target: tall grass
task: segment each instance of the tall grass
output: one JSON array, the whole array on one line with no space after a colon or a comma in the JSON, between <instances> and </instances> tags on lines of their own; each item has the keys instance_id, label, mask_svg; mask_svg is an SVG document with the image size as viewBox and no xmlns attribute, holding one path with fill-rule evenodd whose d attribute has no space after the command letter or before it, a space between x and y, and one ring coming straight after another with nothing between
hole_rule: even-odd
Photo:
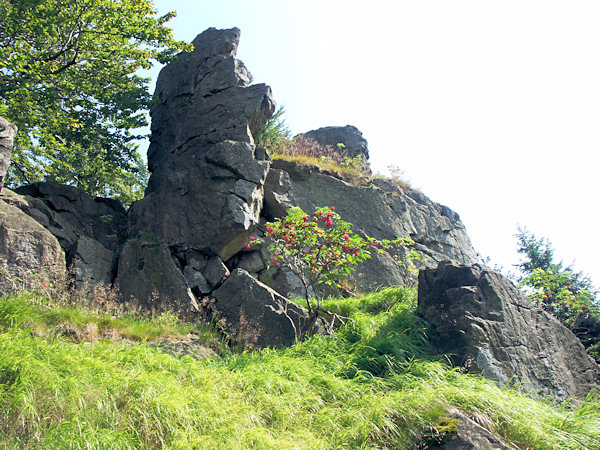
<instances>
[{"instance_id":1,"label":"tall grass","mask_svg":"<svg viewBox=\"0 0 600 450\"><path fill-rule=\"evenodd\" d=\"M52 327L51 321L35 315L41 311L35 304L21 316L17 305L29 299L0 299L0 448L125 448L411 448L423 433L433 433L452 406L460 409L522 448L600 448L600 401L592 397L577 410L536 401L513 390L503 390L485 379L457 372L431 356L427 336L427 324L414 315L415 291L403 288L391 288L357 299L329 299L324 306L354 319L331 336L317 336L284 350L269 349L198 360L187 356L177 359L145 344L103 339L92 344L49 335L38 337L31 328L41 321Z\"/></svg>"}]
</instances>

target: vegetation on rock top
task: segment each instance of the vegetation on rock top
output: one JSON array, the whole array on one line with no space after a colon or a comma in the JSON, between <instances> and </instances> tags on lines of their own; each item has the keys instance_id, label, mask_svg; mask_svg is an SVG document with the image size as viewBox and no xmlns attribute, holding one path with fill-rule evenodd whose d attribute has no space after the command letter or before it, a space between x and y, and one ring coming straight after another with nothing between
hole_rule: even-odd
<instances>
[{"instance_id":1,"label":"vegetation on rock top","mask_svg":"<svg viewBox=\"0 0 600 450\"><path fill-rule=\"evenodd\" d=\"M390 175L371 174L368 162L361 156L351 157L346 154L344 143L338 143L337 148L321 145L313 140L301 135L293 137L284 117L285 113L284 107L280 107L266 123L256 139L256 145L267 149L271 158L275 160L283 160L318 167L336 177L361 187L372 186L373 179L380 179L389 181L402 189L415 190L403 177L403 172L396 166L389 166Z\"/></svg>"}]
</instances>

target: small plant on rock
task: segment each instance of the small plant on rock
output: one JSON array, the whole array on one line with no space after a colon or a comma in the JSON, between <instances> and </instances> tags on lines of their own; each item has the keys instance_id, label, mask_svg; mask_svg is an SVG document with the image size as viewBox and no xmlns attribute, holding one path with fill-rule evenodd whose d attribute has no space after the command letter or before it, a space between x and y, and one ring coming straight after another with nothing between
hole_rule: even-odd
<instances>
[{"instance_id":1,"label":"small plant on rock","mask_svg":"<svg viewBox=\"0 0 600 450\"><path fill-rule=\"evenodd\" d=\"M356 265L371 257L371 251L409 246L414 242L408 238L400 238L393 240L379 240L354 233L351 224L342 220L334 207L320 207L309 216L300 207L288 209L286 216L266 224L266 236L272 240L270 248L274 252L270 263L278 267L286 267L301 280L310 313L316 314L320 311L322 298L318 295L317 286L322 284L332 286L343 287L342 281L356 269ZM316 294L316 306L311 299L311 291ZM249 249L252 243L259 242L255 237L246 245Z\"/></svg>"}]
</instances>

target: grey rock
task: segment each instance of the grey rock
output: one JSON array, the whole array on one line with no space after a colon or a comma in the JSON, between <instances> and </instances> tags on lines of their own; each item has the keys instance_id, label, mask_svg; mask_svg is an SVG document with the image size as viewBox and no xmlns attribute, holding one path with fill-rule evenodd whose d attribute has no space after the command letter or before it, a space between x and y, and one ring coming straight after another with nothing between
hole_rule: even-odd
<instances>
[{"instance_id":1,"label":"grey rock","mask_svg":"<svg viewBox=\"0 0 600 450\"><path fill-rule=\"evenodd\" d=\"M119 201L99 197L95 198L83 191L74 187L52 183L40 182L16 189L20 195L9 200L16 206L35 219L57 238L65 252L67 268L75 268L75 281L77 287L102 283L109 284L113 281L117 258L122 244L127 237L127 226L125 210Z\"/></svg>"},{"instance_id":2,"label":"grey rock","mask_svg":"<svg viewBox=\"0 0 600 450\"><path fill-rule=\"evenodd\" d=\"M169 248L164 244L157 244L152 242L136 240L130 240L125 243L119 259L118 270L118 276L115 282L124 302L139 306L142 310L158 313L166 311L172 311L179 317L185 319L194 319L200 308L183 275L174 262Z\"/></svg>"},{"instance_id":3,"label":"grey rock","mask_svg":"<svg viewBox=\"0 0 600 450\"><path fill-rule=\"evenodd\" d=\"M57 237L67 252L69 252L80 236L85 236L101 243L106 248L118 253L121 243L126 239L127 233L126 211L118 200L98 197L93 197L80 189L70 186L47 182L40 182L15 189L18 194L41 200L46 208L40 207L40 202L30 203L30 207L38 209L38 213L30 212L43 222ZM42 216L46 216L45 220Z\"/></svg>"},{"instance_id":4,"label":"grey rock","mask_svg":"<svg viewBox=\"0 0 600 450\"><path fill-rule=\"evenodd\" d=\"M419 281L418 308L423 317L431 324L432 330L438 338L437 348L441 354L450 354L455 364L494 380L501 386L517 383L526 391L533 394L552 395L562 400L570 397L583 399L592 388L598 388L600 384L600 369L571 331L562 325L557 319L538 308L534 307L516 286L501 275L481 265L464 265L444 261L437 269L427 269L420 272Z\"/></svg>"},{"instance_id":5,"label":"grey rock","mask_svg":"<svg viewBox=\"0 0 600 450\"><path fill-rule=\"evenodd\" d=\"M257 160L264 161L270 161L271 159L266 149L261 147L257 147L255 150L255 157Z\"/></svg>"},{"instance_id":6,"label":"grey rock","mask_svg":"<svg viewBox=\"0 0 600 450\"><path fill-rule=\"evenodd\" d=\"M114 278L113 273L116 267L116 256L113 251L109 250L99 242L86 236L82 236L77 241L75 248L75 253L72 259L76 287L80 289L84 289L86 284L91 285L101 284L110 285Z\"/></svg>"},{"instance_id":7,"label":"grey rock","mask_svg":"<svg viewBox=\"0 0 600 450\"><path fill-rule=\"evenodd\" d=\"M271 266L259 273L259 280L270 287L288 298L305 298L305 289L303 284L299 277L290 271L279 269ZM316 292L311 288L309 288L309 296L314 296Z\"/></svg>"},{"instance_id":8,"label":"grey rock","mask_svg":"<svg viewBox=\"0 0 600 450\"><path fill-rule=\"evenodd\" d=\"M267 218L280 217L292 206L298 206L308 213L321 206L334 206L344 220L353 224L355 232L379 239L394 239L400 237L409 237L415 241L415 249L421 254L421 259L415 262L417 268L436 266L438 262L449 259L471 264L476 263L478 259L458 215L448 208L432 201L420 193L403 189L395 185L386 191L374 186L359 187L324 173L317 168L281 160L275 160L265 182L264 212ZM411 284L416 283L416 276L409 264L397 265L394 261L393 254L386 255L373 252L373 257L359 266L350 280L358 291L368 291L381 286ZM284 295L298 294L292 286L278 285L277 289Z\"/></svg>"},{"instance_id":9,"label":"grey rock","mask_svg":"<svg viewBox=\"0 0 600 450\"><path fill-rule=\"evenodd\" d=\"M235 268L240 268L248 272L253 273L257 273L261 271L266 268L265 263L259 251L252 251L250 252L246 252L240 253L235 264Z\"/></svg>"},{"instance_id":10,"label":"grey rock","mask_svg":"<svg viewBox=\"0 0 600 450\"><path fill-rule=\"evenodd\" d=\"M247 272L241 269L236 269L212 295L215 300L214 307L221 324L232 338L234 342L241 343L252 348L279 347L291 344L315 332L323 332L324 326L322 319L312 320L307 310L290 301L254 278Z\"/></svg>"},{"instance_id":11,"label":"grey rock","mask_svg":"<svg viewBox=\"0 0 600 450\"><path fill-rule=\"evenodd\" d=\"M450 433L443 435L429 437L428 439L423 439L419 448L453 450L509 450L515 448L505 444L499 436L482 426L462 412L456 409L453 409L448 412L448 418L457 422L457 428L455 433Z\"/></svg>"},{"instance_id":12,"label":"grey rock","mask_svg":"<svg viewBox=\"0 0 600 450\"><path fill-rule=\"evenodd\" d=\"M365 160L369 160L368 143L359 130L355 126L347 125L343 127L339 126L329 126L299 134L324 146L330 146L337 151L337 144L344 144L343 150L347 156L352 157L362 156Z\"/></svg>"},{"instance_id":13,"label":"grey rock","mask_svg":"<svg viewBox=\"0 0 600 450\"><path fill-rule=\"evenodd\" d=\"M295 197L289 173L284 170L278 169L272 167L269 171L264 186L264 199L263 214L270 220L285 216L287 210L299 204Z\"/></svg>"},{"instance_id":14,"label":"grey rock","mask_svg":"<svg viewBox=\"0 0 600 450\"><path fill-rule=\"evenodd\" d=\"M188 285L189 285L193 292L200 295L209 293L212 289L208 282L201 271L194 269L191 265L187 265L184 269L183 273Z\"/></svg>"},{"instance_id":15,"label":"grey rock","mask_svg":"<svg viewBox=\"0 0 600 450\"><path fill-rule=\"evenodd\" d=\"M152 133L148 156L151 176L145 198L132 206L129 215L129 232L132 237L152 238L184 253L192 250L227 260L241 249L258 223L263 201L263 186L269 167L269 162L255 155L254 138L275 109L269 86L263 85L249 85L251 77L243 63L235 58L240 35L239 29L219 30L211 28L194 39L194 52L181 54L161 71L155 93L156 104L152 110Z\"/></svg>"},{"instance_id":16,"label":"grey rock","mask_svg":"<svg viewBox=\"0 0 600 450\"><path fill-rule=\"evenodd\" d=\"M208 262L204 270L203 271L203 275L212 289L216 288L222 283L224 279L228 277L230 273L228 269L221 259L217 257L212 257Z\"/></svg>"},{"instance_id":17,"label":"grey rock","mask_svg":"<svg viewBox=\"0 0 600 450\"><path fill-rule=\"evenodd\" d=\"M0 116L0 193L4 184L4 180L10 163L14 139L17 133L17 127L4 118Z\"/></svg>"},{"instance_id":18,"label":"grey rock","mask_svg":"<svg viewBox=\"0 0 600 450\"><path fill-rule=\"evenodd\" d=\"M66 269L64 252L55 237L34 219L9 202L5 201L8 197L18 197L8 189L4 189L0 195L0 296L13 291L18 291L22 289L38 289L51 284L61 284L66 278Z\"/></svg>"}]
</instances>

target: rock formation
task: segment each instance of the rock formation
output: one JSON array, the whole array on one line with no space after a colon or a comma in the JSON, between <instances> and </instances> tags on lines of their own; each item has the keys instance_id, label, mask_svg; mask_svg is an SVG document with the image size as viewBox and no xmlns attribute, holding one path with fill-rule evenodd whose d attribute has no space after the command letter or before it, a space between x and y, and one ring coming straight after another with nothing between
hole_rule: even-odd
<instances>
[{"instance_id":1,"label":"rock formation","mask_svg":"<svg viewBox=\"0 0 600 450\"><path fill-rule=\"evenodd\" d=\"M254 348L260 348L268 346L276 346L289 345L302 338L305 334L324 330L322 320L315 322L310 318L307 310L290 301L254 278L247 272L241 269L236 269L226 280L219 289L213 292L217 312L216 318L221 320L226 329L234 330L233 340Z\"/></svg>"},{"instance_id":2,"label":"rock formation","mask_svg":"<svg viewBox=\"0 0 600 450\"><path fill-rule=\"evenodd\" d=\"M91 197L73 187L41 182L0 194L0 294L15 288L13 280L22 279L26 288L41 280L60 281L72 267L76 288L97 284L119 286L121 298L151 312L171 311L188 320L211 318L219 322L232 340L256 348L287 345L312 333L324 331L326 324L286 298L291 294L301 294L299 281L292 273L267 267L269 256L266 247L249 250L244 245L252 233L260 234L264 222L284 215L289 207L298 206L308 212L323 206L333 206L355 231L379 239L412 238L420 255L419 308L438 337L438 351L451 354L455 363L504 384L516 381L529 391L582 398L598 381L599 369L573 335L555 319L533 307L511 283L478 264L478 258L457 213L432 201L421 193L374 177L351 183L343 180L339 174L282 160L270 161L267 151L255 148L254 139L275 108L268 85L250 85L252 79L244 64L235 57L240 34L239 29L218 30L210 28L193 40L194 52L183 53L161 71L156 88L148 162L151 176L145 197L126 212L118 201ZM382 286L415 283L415 272L394 262L397 254L375 252L351 280L357 291L368 291ZM368 158L367 142L355 127L325 127L305 134L323 145L343 144L347 156ZM2 145L10 150L15 128L0 119L0 176L4 175L7 157ZM467 437L473 427L460 417L466 428L460 442L493 442L492 436Z\"/></svg>"},{"instance_id":3,"label":"rock formation","mask_svg":"<svg viewBox=\"0 0 600 450\"><path fill-rule=\"evenodd\" d=\"M63 281L66 277L65 255L56 238L33 218L13 204L20 201L19 196L5 188L0 195L0 296L15 290L26 289L39 289L54 283Z\"/></svg>"},{"instance_id":4,"label":"rock formation","mask_svg":"<svg viewBox=\"0 0 600 450\"><path fill-rule=\"evenodd\" d=\"M0 193L4 184L4 179L9 166L10 159L12 152L13 142L17 132L17 127L4 118L0 116Z\"/></svg>"},{"instance_id":5,"label":"rock formation","mask_svg":"<svg viewBox=\"0 0 600 450\"><path fill-rule=\"evenodd\" d=\"M499 385L518 384L527 392L555 395L560 399L585 397L592 387L600 388L600 368L587 353L579 340L555 318L531 304L517 287L504 277L480 265L469 266L443 261L437 268L421 271L419 278L418 308L424 318L431 324L432 330L438 338L437 345L440 353L450 355L454 363L468 370L497 381Z\"/></svg>"},{"instance_id":6,"label":"rock formation","mask_svg":"<svg viewBox=\"0 0 600 450\"><path fill-rule=\"evenodd\" d=\"M149 168L152 173L144 199L132 206L129 215L129 237L135 239L153 241L168 248L180 269L186 276L182 278L181 293L192 287L198 296L210 292L218 283L209 284L204 271L212 258L218 258L218 265L240 250L258 223L262 205L263 185L270 164L255 158L254 138L275 109L269 86L261 84L249 86L251 76L242 62L235 58L240 35L239 29L219 30L210 28L193 40L194 52L181 54L160 72L155 93L156 104L152 110L152 136L148 154ZM130 293L145 303L146 288ZM120 261L123 266L137 265L136 261ZM123 256L129 257L138 253L132 252ZM150 280L155 278L150 275L145 278Z\"/></svg>"},{"instance_id":7,"label":"rock formation","mask_svg":"<svg viewBox=\"0 0 600 450\"><path fill-rule=\"evenodd\" d=\"M110 284L114 281L120 249L127 236L126 211L118 201L105 198L95 198L77 188L53 183L36 183L15 190L20 196L11 199L13 204L34 218L57 238L65 253L67 267L74 272L76 286L82 288L87 285Z\"/></svg>"},{"instance_id":8,"label":"rock formation","mask_svg":"<svg viewBox=\"0 0 600 450\"><path fill-rule=\"evenodd\" d=\"M300 135L312 140L323 146L330 146L336 149L339 144L343 144L343 151L347 156L352 158L360 156L366 160L369 160L368 143L360 131L355 126L347 125L345 127L337 126L328 126L302 133Z\"/></svg>"},{"instance_id":9,"label":"rock formation","mask_svg":"<svg viewBox=\"0 0 600 450\"><path fill-rule=\"evenodd\" d=\"M184 258L188 251L198 251L207 256L218 256L224 261L240 250L258 222L260 211L262 207L263 185L268 169L268 163L254 158L254 138L274 111L270 88L262 84L249 86L251 77L243 63L235 58L240 33L238 29L226 30L209 29L194 39L194 52L180 54L177 60L166 66L160 73L155 93L156 104L152 110L152 136L148 154L149 168L152 172L145 198L133 206L129 219L130 235L134 237L150 237L166 244Z\"/></svg>"},{"instance_id":10,"label":"rock formation","mask_svg":"<svg viewBox=\"0 0 600 450\"><path fill-rule=\"evenodd\" d=\"M129 215L129 239L121 254L117 283L126 298L133 298L146 307L172 304L181 313L197 311L199 302L213 299L210 312L219 317L232 338L256 346L280 345L292 342L307 331L308 317L306 312L239 270L231 275L224 262L240 251L258 224L263 205L264 183L271 163L255 155L254 139L275 110L269 87L262 84L250 85L251 76L242 62L235 58L240 35L239 29L224 30L208 29L193 41L194 52L181 54L161 71L155 93L157 104L152 110L152 134L148 157L151 176L145 198L132 206ZM250 323L257 329L252 334L247 332Z\"/></svg>"},{"instance_id":11,"label":"rock formation","mask_svg":"<svg viewBox=\"0 0 600 450\"><path fill-rule=\"evenodd\" d=\"M264 214L268 220L284 215L287 209L296 205L309 212L320 206L334 206L343 219L353 224L355 231L379 239L394 239L400 237L410 237L416 242L415 248L421 255L421 260L417 262L419 267L433 267L440 261L448 259L470 264L478 260L459 216L449 208L434 202L419 192L401 188L393 183L381 180L380 187L374 185L358 186L344 181L317 168L276 159L272 165L265 183L265 197ZM374 252L372 259L366 261L352 281L358 291L369 291L382 286L414 284L415 276L408 265L398 265L391 254ZM282 275L274 274L272 268L259 274L262 279L284 295L300 295L300 286L292 274Z\"/></svg>"}]
</instances>

